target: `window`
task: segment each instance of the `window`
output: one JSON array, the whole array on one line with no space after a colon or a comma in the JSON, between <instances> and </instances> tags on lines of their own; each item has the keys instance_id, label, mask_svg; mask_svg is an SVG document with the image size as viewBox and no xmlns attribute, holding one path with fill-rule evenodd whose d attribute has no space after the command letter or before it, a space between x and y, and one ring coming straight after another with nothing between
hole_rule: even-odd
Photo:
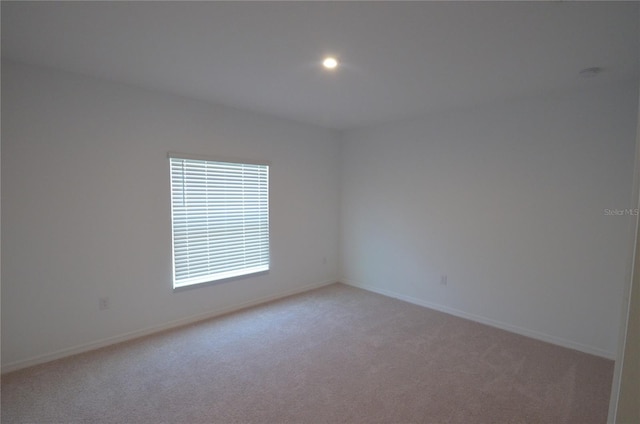
<instances>
[{"instance_id":1,"label":"window","mask_svg":"<svg viewBox=\"0 0 640 424\"><path fill-rule=\"evenodd\" d=\"M232 161L221 161L170 153L172 230L173 244L173 287L177 288L251 274L269 270L269 165L264 163L251 163Z\"/></svg>"}]
</instances>

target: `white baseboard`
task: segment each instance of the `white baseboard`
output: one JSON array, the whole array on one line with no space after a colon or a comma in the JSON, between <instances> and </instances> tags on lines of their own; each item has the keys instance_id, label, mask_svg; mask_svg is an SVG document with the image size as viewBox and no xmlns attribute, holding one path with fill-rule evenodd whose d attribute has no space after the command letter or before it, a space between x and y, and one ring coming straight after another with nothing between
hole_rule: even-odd
<instances>
[{"instance_id":1,"label":"white baseboard","mask_svg":"<svg viewBox=\"0 0 640 424\"><path fill-rule=\"evenodd\" d=\"M543 341L553 344L612 360L616 360L616 354L602 349L581 344L573 341L505 323L489 318L469 313L445 306L433 303L409 296L378 288L358 282L344 279L340 281L345 284L389 297L394 298L459 317L484 324L524 336Z\"/></svg>"},{"instance_id":2,"label":"white baseboard","mask_svg":"<svg viewBox=\"0 0 640 424\"><path fill-rule=\"evenodd\" d=\"M268 302L284 298L293 295L309 291L317 288L336 283L335 279L321 282L310 284L290 290L238 304L222 309L217 310L202 314L195 315L156 326L146 328L72 347L8 363L1 366L1 374L63 358L69 356L89 351L167 330L174 328L209 319Z\"/></svg>"}]
</instances>

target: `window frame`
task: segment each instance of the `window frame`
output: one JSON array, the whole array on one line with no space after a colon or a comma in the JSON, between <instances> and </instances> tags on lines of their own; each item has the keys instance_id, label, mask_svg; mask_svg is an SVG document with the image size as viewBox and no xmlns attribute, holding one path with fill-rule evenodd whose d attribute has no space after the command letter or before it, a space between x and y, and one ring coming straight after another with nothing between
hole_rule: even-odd
<instances>
[{"instance_id":1,"label":"window frame","mask_svg":"<svg viewBox=\"0 0 640 424\"><path fill-rule=\"evenodd\" d=\"M171 261L172 271L171 280L172 288L174 292L223 283L268 274L271 268L271 212L270 208L271 204L270 200L271 194L271 161L258 160L212 155L189 154L171 151L167 153L167 157L169 164L169 190L170 212L171 238ZM268 261L266 265L266 269L232 276L213 279L207 279L204 281L187 284L176 285L176 271L175 240L173 198L173 188L171 159L178 159L215 162L246 165L257 165L267 167L266 173L267 177L267 249Z\"/></svg>"}]
</instances>

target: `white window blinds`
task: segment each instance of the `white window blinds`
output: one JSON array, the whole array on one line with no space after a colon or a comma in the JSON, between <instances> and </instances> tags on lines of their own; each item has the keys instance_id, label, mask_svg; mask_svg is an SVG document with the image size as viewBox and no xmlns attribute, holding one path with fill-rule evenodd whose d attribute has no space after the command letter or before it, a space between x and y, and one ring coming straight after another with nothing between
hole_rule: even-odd
<instances>
[{"instance_id":1,"label":"white window blinds","mask_svg":"<svg viewBox=\"0 0 640 424\"><path fill-rule=\"evenodd\" d=\"M269 270L269 166L265 164L256 164L195 159L169 154L171 173L171 193L174 273L173 280L174 288L261 272Z\"/></svg>"}]
</instances>

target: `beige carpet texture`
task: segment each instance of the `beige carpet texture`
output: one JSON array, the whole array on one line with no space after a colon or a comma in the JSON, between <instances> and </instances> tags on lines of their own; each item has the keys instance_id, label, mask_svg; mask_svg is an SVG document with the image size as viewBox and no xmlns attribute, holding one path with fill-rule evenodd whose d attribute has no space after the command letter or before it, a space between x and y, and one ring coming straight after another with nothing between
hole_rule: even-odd
<instances>
[{"instance_id":1,"label":"beige carpet texture","mask_svg":"<svg viewBox=\"0 0 640 424\"><path fill-rule=\"evenodd\" d=\"M181 328L2 375L1 423L435 423L606 423L614 361L567 349L341 284L333 285Z\"/></svg>"}]
</instances>

